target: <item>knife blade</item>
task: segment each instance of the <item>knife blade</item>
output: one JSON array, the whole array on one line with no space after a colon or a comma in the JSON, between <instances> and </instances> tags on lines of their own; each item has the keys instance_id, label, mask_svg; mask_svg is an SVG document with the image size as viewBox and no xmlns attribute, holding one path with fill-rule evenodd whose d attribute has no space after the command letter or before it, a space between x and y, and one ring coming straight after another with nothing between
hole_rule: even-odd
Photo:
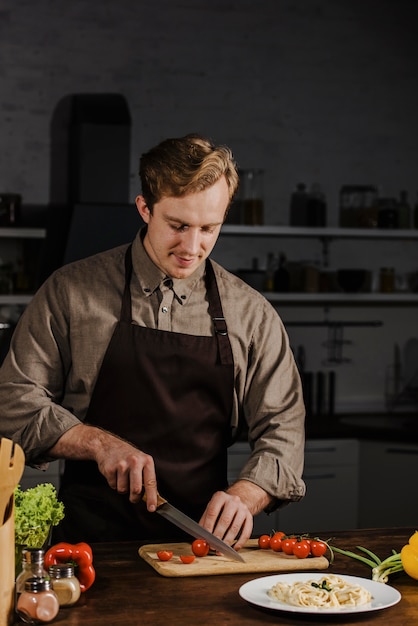
<instances>
[{"instance_id":1,"label":"knife blade","mask_svg":"<svg viewBox=\"0 0 418 626\"><path fill-rule=\"evenodd\" d=\"M196 538L205 539L209 544L211 548L216 550L226 557L239 562L245 562L242 556L236 550L220 539L208 531L191 518L175 507L168 502L157 493L157 507L156 512L182 530ZM146 496L144 493L143 500L146 501Z\"/></svg>"}]
</instances>

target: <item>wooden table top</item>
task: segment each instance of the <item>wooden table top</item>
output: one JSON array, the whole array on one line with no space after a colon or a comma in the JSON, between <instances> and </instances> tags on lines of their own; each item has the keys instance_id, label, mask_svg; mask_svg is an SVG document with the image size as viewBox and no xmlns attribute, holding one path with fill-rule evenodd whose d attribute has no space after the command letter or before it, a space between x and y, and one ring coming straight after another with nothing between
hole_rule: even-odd
<instances>
[{"instance_id":1,"label":"wooden table top","mask_svg":"<svg viewBox=\"0 0 418 626\"><path fill-rule=\"evenodd\" d=\"M193 577L169 578L160 575L138 555L139 544L133 542L93 544L94 562L96 570L96 581L75 606L61 609L54 623L64 626L169 626L243 626L259 624L291 624L300 626L324 623L315 616L267 610L251 605L240 597L238 591L241 584L265 574L239 574ZM327 616L326 623L374 625L396 626L418 624L418 583L403 572L391 576L389 584L401 592L402 598L398 604L383 610L340 616ZM384 559L391 554L392 549L399 551L416 529L410 528L397 529L375 529L348 531L322 534L324 538L334 537L332 544L344 549L353 549L358 545L369 548ZM370 578L372 573L368 567L350 558L336 554L334 562L327 571L331 573L355 575Z\"/></svg>"}]
</instances>

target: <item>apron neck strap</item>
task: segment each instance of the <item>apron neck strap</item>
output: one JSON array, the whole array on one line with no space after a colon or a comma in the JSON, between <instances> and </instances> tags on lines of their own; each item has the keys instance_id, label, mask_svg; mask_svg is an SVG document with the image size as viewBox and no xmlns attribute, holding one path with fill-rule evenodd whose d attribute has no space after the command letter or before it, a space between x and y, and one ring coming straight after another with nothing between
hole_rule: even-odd
<instances>
[{"instance_id":1,"label":"apron neck strap","mask_svg":"<svg viewBox=\"0 0 418 626\"><path fill-rule=\"evenodd\" d=\"M227 325L223 313L222 306L217 283L212 263L209 259L206 259L206 266L205 281L208 297L208 309L214 325L216 339L217 339L220 358L221 362L226 365L233 365L233 358L232 351L228 335Z\"/></svg>"}]
</instances>

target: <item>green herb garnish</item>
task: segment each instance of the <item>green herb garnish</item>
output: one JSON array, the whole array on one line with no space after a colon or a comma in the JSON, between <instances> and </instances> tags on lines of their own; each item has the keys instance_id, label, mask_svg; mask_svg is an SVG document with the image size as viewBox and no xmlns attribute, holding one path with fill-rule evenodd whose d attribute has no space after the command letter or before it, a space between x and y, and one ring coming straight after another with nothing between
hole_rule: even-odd
<instances>
[{"instance_id":1,"label":"green herb garnish","mask_svg":"<svg viewBox=\"0 0 418 626\"><path fill-rule=\"evenodd\" d=\"M320 585L314 582L311 583L311 587L312 586L319 589L325 590L329 592L333 591L332 590L332 587L329 587L327 582L326 579L323 579Z\"/></svg>"}]
</instances>

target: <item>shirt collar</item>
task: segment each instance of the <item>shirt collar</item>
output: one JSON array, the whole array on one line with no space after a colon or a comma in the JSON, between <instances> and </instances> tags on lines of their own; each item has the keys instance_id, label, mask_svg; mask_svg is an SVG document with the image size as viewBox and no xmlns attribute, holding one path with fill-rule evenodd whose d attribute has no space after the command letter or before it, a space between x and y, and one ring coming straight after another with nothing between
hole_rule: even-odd
<instances>
[{"instance_id":1,"label":"shirt collar","mask_svg":"<svg viewBox=\"0 0 418 626\"><path fill-rule=\"evenodd\" d=\"M132 251L133 269L137 277L141 287L143 295L147 297L154 293L163 284L169 284L172 288L176 298L181 304L185 304L188 300L193 290L204 275L205 271L205 263L203 263L197 268L193 274L186 278L182 279L171 278L159 269L153 262L148 255L142 242L146 232L146 227L142 227L138 232L133 242ZM173 283L167 283L170 279Z\"/></svg>"}]
</instances>

